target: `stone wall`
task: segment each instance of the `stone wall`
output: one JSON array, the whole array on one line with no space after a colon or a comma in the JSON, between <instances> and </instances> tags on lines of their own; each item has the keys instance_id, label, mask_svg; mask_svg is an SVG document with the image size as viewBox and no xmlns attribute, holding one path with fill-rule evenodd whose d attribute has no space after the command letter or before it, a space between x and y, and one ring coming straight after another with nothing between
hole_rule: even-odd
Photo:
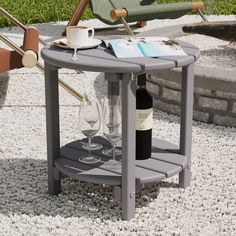
<instances>
[{"instance_id":1,"label":"stone wall","mask_svg":"<svg viewBox=\"0 0 236 236\"><path fill-rule=\"evenodd\" d=\"M194 91L194 106L193 119L204 122L208 123L212 123L225 126L236 127L236 93L223 91L212 89L208 89L200 87L195 86ZM148 91L152 94L153 98L154 107L160 110L171 113L175 114L180 115L181 91L181 84L178 82L155 77L153 76L148 76L147 87Z\"/></svg>"}]
</instances>

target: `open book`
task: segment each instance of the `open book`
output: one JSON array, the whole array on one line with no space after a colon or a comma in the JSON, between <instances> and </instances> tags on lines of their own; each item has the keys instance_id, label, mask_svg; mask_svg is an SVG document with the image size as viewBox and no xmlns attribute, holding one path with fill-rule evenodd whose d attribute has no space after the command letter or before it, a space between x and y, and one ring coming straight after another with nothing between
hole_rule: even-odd
<instances>
[{"instance_id":1,"label":"open book","mask_svg":"<svg viewBox=\"0 0 236 236\"><path fill-rule=\"evenodd\" d=\"M177 42L166 37L130 37L130 38L108 39L103 40L104 43L107 48L111 48L117 58L143 57L150 57L171 56L181 56L186 55L186 54L181 47L178 42Z\"/></svg>"}]
</instances>

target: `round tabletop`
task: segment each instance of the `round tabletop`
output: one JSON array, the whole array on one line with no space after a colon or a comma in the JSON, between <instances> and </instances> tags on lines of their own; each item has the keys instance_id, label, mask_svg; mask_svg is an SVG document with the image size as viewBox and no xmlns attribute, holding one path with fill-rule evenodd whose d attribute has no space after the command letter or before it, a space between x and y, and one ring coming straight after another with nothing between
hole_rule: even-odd
<instances>
[{"instance_id":1,"label":"round tabletop","mask_svg":"<svg viewBox=\"0 0 236 236\"><path fill-rule=\"evenodd\" d=\"M182 41L178 41L183 49L187 55L181 56L169 56L154 58L147 57L127 58L117 58L110 49L106 48L101 45L96 48L91 49L79 50L77 51L78 55L78 61L72 61L73 50L70 49L60 48L53 44L51 44L43 48L41 52L42 57L47 64L53 65L59 68L63 68L76 69L87 71L121 73L140 73L152 71L160 69L169 69L186 66L196 61L200 55L199 49L195 46L189 43Z\"/></svg>"}]
</instances>

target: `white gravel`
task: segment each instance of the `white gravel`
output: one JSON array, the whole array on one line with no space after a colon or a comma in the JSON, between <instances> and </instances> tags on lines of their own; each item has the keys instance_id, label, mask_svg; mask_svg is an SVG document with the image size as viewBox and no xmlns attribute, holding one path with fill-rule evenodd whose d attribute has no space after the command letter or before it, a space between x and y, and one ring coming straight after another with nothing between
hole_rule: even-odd
<instances>
[{"instance_id":1,"label":"white gravel","mask_svg":"<svg viewBox=\"0 0 236 236\"><path fill-rule=\"evenodd\" d=\"M45 122L44 87L44 81L43 74L34 69L11 70L7 96L4 105L0 110L0 231L0 235L156 235L192 235L211 236L220 235L230 236L236 235L236 186L235 179L236 165L235 161L236 153L236 129L210 125L198 122L193 122L192 173L192 180L191 187L184 190L177 187L177 177L173 177L161 183L147 185L136 197L136 214L134 219L128 222L121 220L120 204L114 201L111 187L85 183L67 178L63 180L63 192L57 196L53 197L47 194ZM68 142L82 136L77 130L76 125L79 102L69 95L62 89L60 89L61 133L61 144ZM86 91L101 99L105 93L105 82L102 74L89 72L79 75L72 71L64 69L60 71L60 77L82 92ZM178 144L179 132L179 117L171 115L155 110L154 117L154 135ZM37 26L45 39L51 40L59 37L65 22L53 24L41 24ZM186 16L176 20L153 21L149 23L147 29L160 25L165 26L190 22L196 22L200 19L195 16ZM13 29L13 34L6 29L1 29L0 32L4 32L20 44L20 30ZM232 20L234 16L220 17L211 16L210 20ZM98 21L94 20L82 23L88 25L99 25Z\"/></svg>"}]
</instances>

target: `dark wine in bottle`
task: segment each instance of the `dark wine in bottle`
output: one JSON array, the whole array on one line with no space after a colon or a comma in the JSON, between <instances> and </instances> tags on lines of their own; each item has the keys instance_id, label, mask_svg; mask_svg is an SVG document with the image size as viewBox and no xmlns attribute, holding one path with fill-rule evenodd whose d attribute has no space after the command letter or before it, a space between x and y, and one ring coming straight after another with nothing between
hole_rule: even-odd
<instances>
[{"instance_id":1,"label":"dark wine in bottle","mask_svg":"<svg viewBox=\"0 0 236 236\"><path fill-rule=\"evenodd\" d=\"M139 75L137 79L136 101L136 160L142 160L147 159L151 157L152 140L152 136L153 114L153 101L151 96L146 89L146 74L142 74L144 75Z\"/></svg>"}]
</instances>

